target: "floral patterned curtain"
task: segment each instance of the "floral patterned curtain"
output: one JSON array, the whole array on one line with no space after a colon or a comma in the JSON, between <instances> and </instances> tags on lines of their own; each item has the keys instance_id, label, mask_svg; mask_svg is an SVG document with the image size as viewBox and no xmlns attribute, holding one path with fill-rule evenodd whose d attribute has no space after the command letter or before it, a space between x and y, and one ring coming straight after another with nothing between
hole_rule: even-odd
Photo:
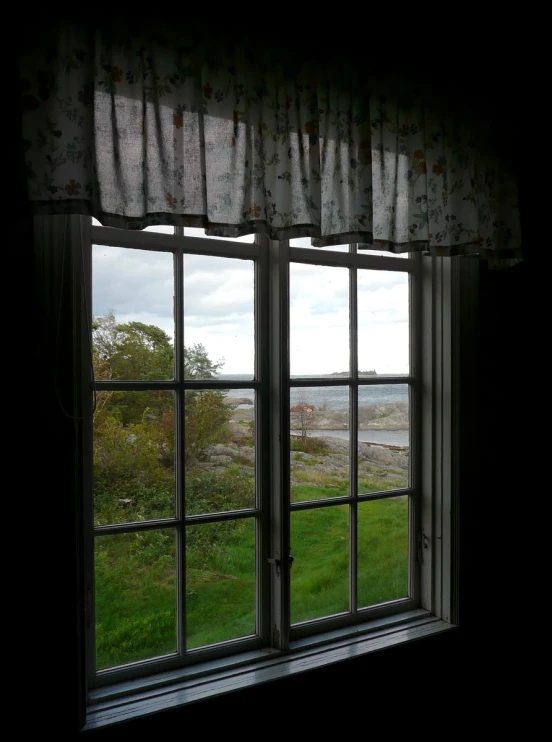
<instances>
[{"instance_id":1,"label":"floral patterned curtain","mask_svg":"<svg viewBox=\"0 0 552 742\"><path fill-rule=\"evenodd\" d=\"M168 41L165 36L118 40L114 35L73 30L60 32L52 48L27 55L23 69L23 134L29 198L35 214L89 214L108 226L138 230L153 224L204 227L210 235L233 237L260 231L277 240L310 235L318 247L352 240L367 248L400 252L422 249L440 255L474 253L493 258L521 257L521 242L516 184L506 161L478 138L467 121L443 115L412 93L397 91L345 67L331 74L315 65L298 65L264 50Z\"/></svg>"}]
</instances>

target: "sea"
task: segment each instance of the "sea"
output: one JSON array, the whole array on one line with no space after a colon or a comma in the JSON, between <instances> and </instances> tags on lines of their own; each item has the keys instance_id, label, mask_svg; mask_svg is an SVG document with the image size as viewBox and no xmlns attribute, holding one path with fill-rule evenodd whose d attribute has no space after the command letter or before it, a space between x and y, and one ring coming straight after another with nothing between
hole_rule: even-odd
<instances>
[{"instance_id":1,"label":"sea","mask_svg":"<svg viewBox=\"0 0 552 742\"><path fill-rule=\"evenodd\" d=\"M314 405L316 409L347 409L349 405L349 386L292 387L290 391L290 406L303 402ZM408 403L409 389L407 384L362 385L359 389L359 406L366 406L386 404L402 401ZM358 431L358 440L382 445L409 446L409 430L403 430L366 430ZM314 437L336 437L342 439L349 439L349 432L345 430L309 430L308 435ZM254 390L246 387L242 389L233 389L228 392L229 396L238 397L254 400ZM252 376L244 374L219 375L219 380L250 381ZM323 376L319 375L313 376L293 376L291 385L295 379L336 378L329 375ZM239 407L243 409L249 409L253 406L245 404ZM392 376L405 376L396 373ZM298 434L298 431L291 431L293 433Z\"/></svg>"}]
</instances>

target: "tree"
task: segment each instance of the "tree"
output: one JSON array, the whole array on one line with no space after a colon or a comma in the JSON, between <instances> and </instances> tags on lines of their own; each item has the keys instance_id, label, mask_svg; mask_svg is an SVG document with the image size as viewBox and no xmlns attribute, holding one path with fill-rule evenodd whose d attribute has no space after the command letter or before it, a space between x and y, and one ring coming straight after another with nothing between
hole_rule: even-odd
<instances>
[{"instance_id":1,"label":"tree","mask_svg":"<svg viewBox=\"0 0 552 742\"><path fill-rule=\"evenodd\" d=\"M117 323L114 313L110 310L104 317L94 317L92 328L94 375L97 380L166 380L174 377L174 353L170 337L159 327L135 321L123 324ZM172 407L172 395L165 392L146 391L124 392L103 391L96 394L96 410L94 421L96 427L101 416L108 414L117 418L123 425L136 424L142 421L145 410L149 408L149 414L158 417L166 410Z\"/></svg>"},{"instance_id":2,"label":"tree","mask_svg":"<svg viewBox=\"0 0 552 742\"><path fill-rule=\"evenodd\" d=\"M185 378L190 379L199 379L204 380L217 378L218 372L224 365L224 358L215 363L211 361L204 346L200 343L196 343L188 348L184 347L184 358Z\"/></svg>"},{"instance_id":3,"label":"tree","mask_svg":"<svg viewBox=\"0 0 552 742\"><path fill-rule=\"evenodd\" d=\"M108 378L130 380L160 380L171 379L174 375L173 348L170 337L159 327L136 321L123 324L118 324L111 309L107 314L93 319L92 332L95 361L99 368L111 370Z\"/></svg>"},{"instance_id":4,"label":"tree","mask_svg":"<svg viewBox=\"0 0 552 742\"><path fill-rule=\"evenodd\" d=\"M129 488L136 488L135 478L130 469L140 469L148 460L147 469L158 480L164 480L163 469L172 469L174 465L174 394L170 391L102 391L96 393L96 409L94 417L96 481L105 484L104 489L119 493L119 497L127 497ZM170 337L159 327L135 321L119 324L111 310L104 316L96 317L92 320L94 377L99 380L162 380L174 378L174 351ZM225 394L217 390L187 390L184 395L185 411L185 464L187 469L197 464L207 446L228 439L227 423L232 411L225 403ZM212 362L203 344L197 343L184 349L185 378L203 380L215 379L224 361ZM134 442L131 455L129 441L140 441L140 455ZM121 450L119 456L114 455L118 446Z\"/></svg>"},{"instance_id":5,"label":"tree","mask_svg":"<svg viewBox=\"0 0 552 742\"><path fill-rule=\"evenodd\" d=\"M303 393L300 396L298 404L290 408L291 416L291 427L300 430L302 443L304 443L312 424L315 406L306 402L306 399Z\"/></svg>"},{"instance_id":6,"label":"tree","mask_svg":"<svg viewBox=\"0 0 552 742\"><path fill-rule=\"evenodd\" d=\"M196 464L200 460L204 450L208 445L225 440L228 436L226 425L231 415L231 409L225 403L225 396L223 392L216 390L199 391L189 390L185 392L185 433L186 437L185 456L185 465L188 469ZM204 346L200 342L184 349L184 357L185 379L205 380L217 378L219 369L223 367L224 359L214 362L210 359Z\"/></svg>"}]
</instances>

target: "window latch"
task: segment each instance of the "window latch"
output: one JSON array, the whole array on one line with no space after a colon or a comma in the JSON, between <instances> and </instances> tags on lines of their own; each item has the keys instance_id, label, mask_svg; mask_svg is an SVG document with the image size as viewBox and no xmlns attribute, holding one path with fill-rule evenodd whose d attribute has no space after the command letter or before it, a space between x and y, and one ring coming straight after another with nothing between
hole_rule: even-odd
<instances>
[{"instance_id":1,"label":"window latch","mask_svg":"<svg viewBox=\"0 0 552 742\"><path fill-rule=\"evenodd\" d=\"M423 530L417 532L416 547L416 557L418 562L423 563L424 560L423 555L423 551L429 549L429 538Z\"/></svg>"},{"instance_id":2,"label":"window latch","mask_svg":"<svg viewBox=\"0 0 552 742\"><path fill-rule=\"evenodd\" d=\"M276 568L276 574L279 575L282 564L282 559L277 557L275 558L267 558L267 562L270 564L274 564ZM294 558L290 553L288 559L288 567L290 570L294 562Z\"/></svg>"}]
</instances>

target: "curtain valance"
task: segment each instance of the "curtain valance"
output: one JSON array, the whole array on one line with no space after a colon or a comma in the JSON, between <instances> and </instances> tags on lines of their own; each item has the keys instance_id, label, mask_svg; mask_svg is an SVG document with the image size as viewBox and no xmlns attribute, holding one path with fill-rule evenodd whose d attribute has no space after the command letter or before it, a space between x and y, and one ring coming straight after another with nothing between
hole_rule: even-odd
<instances>
[{"instance_id":1,"label":"curtain valance","mask_svg":"<svg viewBox=\"0 0 552 742\"><path fill-rule=\"evenodd\" d=\"M354 241L365 246L397 252L424 250L440 255L477 253L492 258L522 257L516 183L508 161L486 144L469 120L439 111L413 90L394 88L376 76L371 77L351 64L329 72L323 65L303 63L263 48L176 40L165 35L126 38L79 29L64 29L50 43L50 47L27 55L23 66L23 133L28 191L34 214L89 214L105 225L133 229L159 224L206 228L208 234L229 237L260 231L277 240L310 235L317 247Z\"/></svg>"}]
</instances>

